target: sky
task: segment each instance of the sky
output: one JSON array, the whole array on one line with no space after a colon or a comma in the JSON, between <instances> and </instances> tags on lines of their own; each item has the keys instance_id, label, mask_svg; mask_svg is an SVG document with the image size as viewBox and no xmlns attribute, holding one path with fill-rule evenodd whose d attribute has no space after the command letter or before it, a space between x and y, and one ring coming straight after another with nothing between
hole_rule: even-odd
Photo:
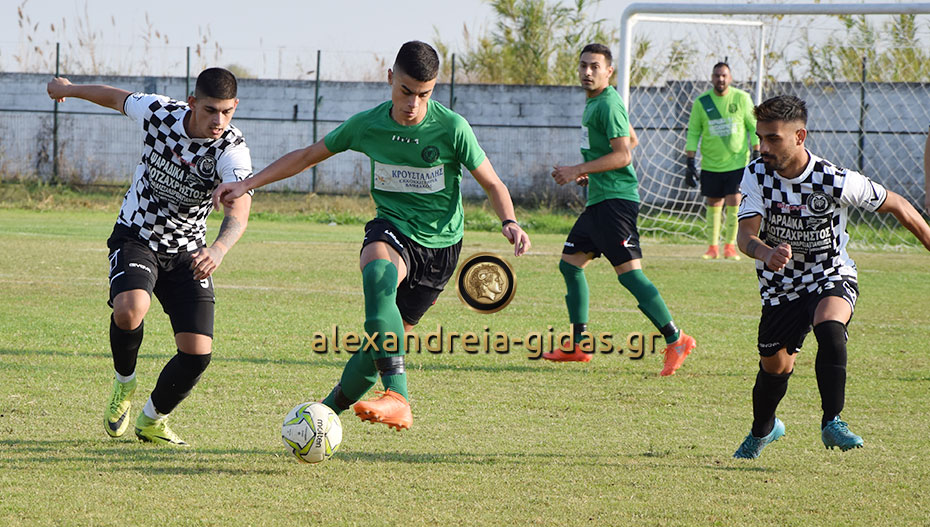
<instances>
[{"instance_id":1,"label":"sky","mask_svg":"<svg viewBox=\"0 0 930 527\"><path fill-rule=\"evenodd\" d=\"M17 64L14 55L23 53L24 33L29 33L41 44L56 41L49 25L54 24L60 36L63 19L67 34L75 37L80 27L97 30L98 53L119 57L119 48L131 47L131 53L141 54L143 36L153 34L149 27L169 37L169 48L196 45L206 33L222 46L224 58L240 58L247 68L260 69L258 61L271 64L256 72L274 76L277 61L294 62L293 55L299 53L311 70L318 48L333 62L336 55L351 57L393 56L403 42L415 39L433 42L437 33L454 46L463 43L463 24L473 31L489 27L493 20L492 8L483 0L424 1L420 0L349 0L335 1L299 0L283 1L227 0L211 3L171 0L144 2L131 0L4 0L0 9L0 65L9 71ZM617 19L630 2L626 0L603 0L596 8L598 16ZM18 25L17 9L19 5L37 28L24 32ZM265 50L262 58L255 57L259 50Z\"/></svg>"},{"instance_id":2,"label":"sky","mask_svg":"<svg viewBox=\"0 0 930 527\"><path fill-rule=\"evenodd\" d=\"M311 78L316 68L316 51L322 50L321 78L345 80L379 80L403 42L415 39L434 42L437 35L453 49L464 49L463 26L474 34L490 28L494 21L493 11L485 0L325 0L224 0L220 2L109 0L3 0L0 6L0 71L54 71L54 42L62 40L62 55L73 60L63 62L65 68L88 70L90 62L106 65L107 74L117 73L183 76L186 72L186 46L192 46L192 72L202 67L240 65L253 76L265 78ZM615 26L631 0L589 0L595 16ZM28 29L19 28L18 6L32 22ZM701 0L705 3L734 3L720 0ZM198 51L197 44L206 40L207 44ZM563 5L572 5L575 0L563 0ZM40 49L27 41L30 36Z\"/></svg>"}]
</instances>

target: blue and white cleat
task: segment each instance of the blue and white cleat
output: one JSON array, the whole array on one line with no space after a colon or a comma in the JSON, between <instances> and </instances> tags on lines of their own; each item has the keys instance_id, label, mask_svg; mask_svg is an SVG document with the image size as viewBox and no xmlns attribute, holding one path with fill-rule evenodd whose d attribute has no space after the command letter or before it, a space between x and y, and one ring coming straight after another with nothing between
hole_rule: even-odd
<instances>
[{"instance_id":1,"label":"blue and white cleat","mask_svg":"<svg viewBox=\"0 0 930 527\"><path fill-rule=\"evenodd\" d=\"M754 459L759 457L764 447L782 437L785 433L785 427L782 421L776 417L772 431L767 435L761 438L753 436L751 432L744 440L733 456L735 459Z\"/></svg>"},{"instance_id":2,"label":"blue and white cleat","mask_svg":"<svg viewBox=\"0 0 930 527\"><path fill-rule=\"evenodd\" d=\"M861 448L864 443L863 439L859 436L849 431L847 423L841 420L838 415L822 429L822 440L826 448L831 449L838 446L843 452L855 448Z\"/></svg>"}]
</instances>

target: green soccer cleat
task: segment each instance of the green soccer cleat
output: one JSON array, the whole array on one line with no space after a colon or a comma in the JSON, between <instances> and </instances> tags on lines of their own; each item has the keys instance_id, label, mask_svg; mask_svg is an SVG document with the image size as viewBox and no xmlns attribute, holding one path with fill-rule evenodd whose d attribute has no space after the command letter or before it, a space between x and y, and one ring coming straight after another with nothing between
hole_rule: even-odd
<instances>
[{"instance_id":1,"label":"green soccer cleat","mask_svg":"<svg viewBox=\"0 0 930 527\"><path fill-rule=\"evenodd\" d=\"M150 418L141 412L135 423L135 434L142 441L181 447L190 446L178 436L168 425L166 417L156 420Z\"/></svg>"},{"instance_id":2,"label":"green soccer cleat","mask_svg":"<svg viewBox=\"0 0 930 527\"><path fill-rule=\"evenodd\" d=\"M105 431L112 437L119 437L123 435L127 429L129 425L128 419L131 408L131 398L136 388L137 383L136 378L124 383L114 380L113 391L105 413L104 424Z\"/></svg>"},{"instance_id":3,"label":"green soccer cleat","mask_svg":"<svg viewBox=\"0 0 930 527\"><path fill-rule=\"evenodd\" d=\"M831 449L838 446L844 452L853 448L861 448L864 443L863 439L859 436L849 431L847 423L840 420L839 416L836 417L822 429L822 440L826 448Z\"/></svg>"},{"instance_id":4,"label":"green soccer cleat","mask_svg":"<svg viewBox=\"0 0 930 527\"><path fill-rule=\"evenodd\" d=\"M773 429L769 434L760 438L753 436L751 432L744 440L733 456L735 459L754 459L759 457L764 447L782 437L785 433L785 427L782 421L776 417Z\"/></svg>"}]
</instances>

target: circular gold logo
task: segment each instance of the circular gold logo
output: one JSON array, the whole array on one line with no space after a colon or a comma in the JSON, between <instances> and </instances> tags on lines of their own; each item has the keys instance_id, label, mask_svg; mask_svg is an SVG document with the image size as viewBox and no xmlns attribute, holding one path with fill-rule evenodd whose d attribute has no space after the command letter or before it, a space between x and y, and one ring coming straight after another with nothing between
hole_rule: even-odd
<instances>
[{"instance_id":1,"label":"circular gold logo","mask_svg":"<svg viewBox=\"0 0 930 527\"><path fill-rule=\"evenodd\" d=\"M512 301L515 291L516 285L514 272L510 265L500 257L491 253L478 253L466 259L460 267L456 279L456 288L459 298L470 308L481 313L494 313L506 307Z\"/></svg>"}]
</instances>

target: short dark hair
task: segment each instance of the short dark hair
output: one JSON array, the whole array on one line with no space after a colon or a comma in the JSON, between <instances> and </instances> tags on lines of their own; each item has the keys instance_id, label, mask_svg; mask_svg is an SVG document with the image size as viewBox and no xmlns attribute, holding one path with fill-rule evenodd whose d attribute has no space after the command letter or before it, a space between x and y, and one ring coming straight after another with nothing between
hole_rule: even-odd
<instances>
[{"instance_id":1,"label":"short dark hair","mask_svg":"<svg viewBox=\"0 0 930 527\"><path fill-rule=\"evenodd\" d=\"M428 44L421 41L409 41L402 45L395 59L394 65L394 69L401 71L419 82L426 82L437 78L439 67L439 58L435 49Z\"/></svg>"},{"instance_id":2,"label":"short dark hair","mask_svg":"<svg viewBox=\"0 0 930 527\"><path fill-rule=\"evenodd\" d=\"M591 43L584 47L579 55L579 57L585 53L591 53L600 54L604 56L606 60L607 65L610 65L612 62L612 54L609 47L605 45L598 43Z\"/></svg>"},{"instance_id":3,"label":"short dark hair","mask_svg":"<svg viewBox=\"0 0 930 527\"><path fill-rule=\"evenodd\" d=\"M214 67L207 69L200 73L197 79L195 89L195 97L200 98L205 97L219 99L235 99L237 96L237 80L233 73L223 68Z\"/></svg>"},{"instance_id":4,"label":"short dark hair","mask_svg":"<svg viewBox=\"0 0 930 527\"><path fill-rule=\"evenodd\" d=\"M721 67L725 67L730 71L732 71L728 63L724 61L725 62L719 62L714 65L712 69L712 72L716 70L717 68Z\"/></svg>"},{"instance_id":5,"label":"short dark hair","mask_svg":"<svg viewBox=\"0 0 930 527\"><path fill-rule=\"evenodd\" d=\"M754 108L753 112L757 122L768 122L781 121L785 122L800 121L806 125L808 115L805 101L793 95L779 95L769 99Z\"/></svg>"}]
</instances>

